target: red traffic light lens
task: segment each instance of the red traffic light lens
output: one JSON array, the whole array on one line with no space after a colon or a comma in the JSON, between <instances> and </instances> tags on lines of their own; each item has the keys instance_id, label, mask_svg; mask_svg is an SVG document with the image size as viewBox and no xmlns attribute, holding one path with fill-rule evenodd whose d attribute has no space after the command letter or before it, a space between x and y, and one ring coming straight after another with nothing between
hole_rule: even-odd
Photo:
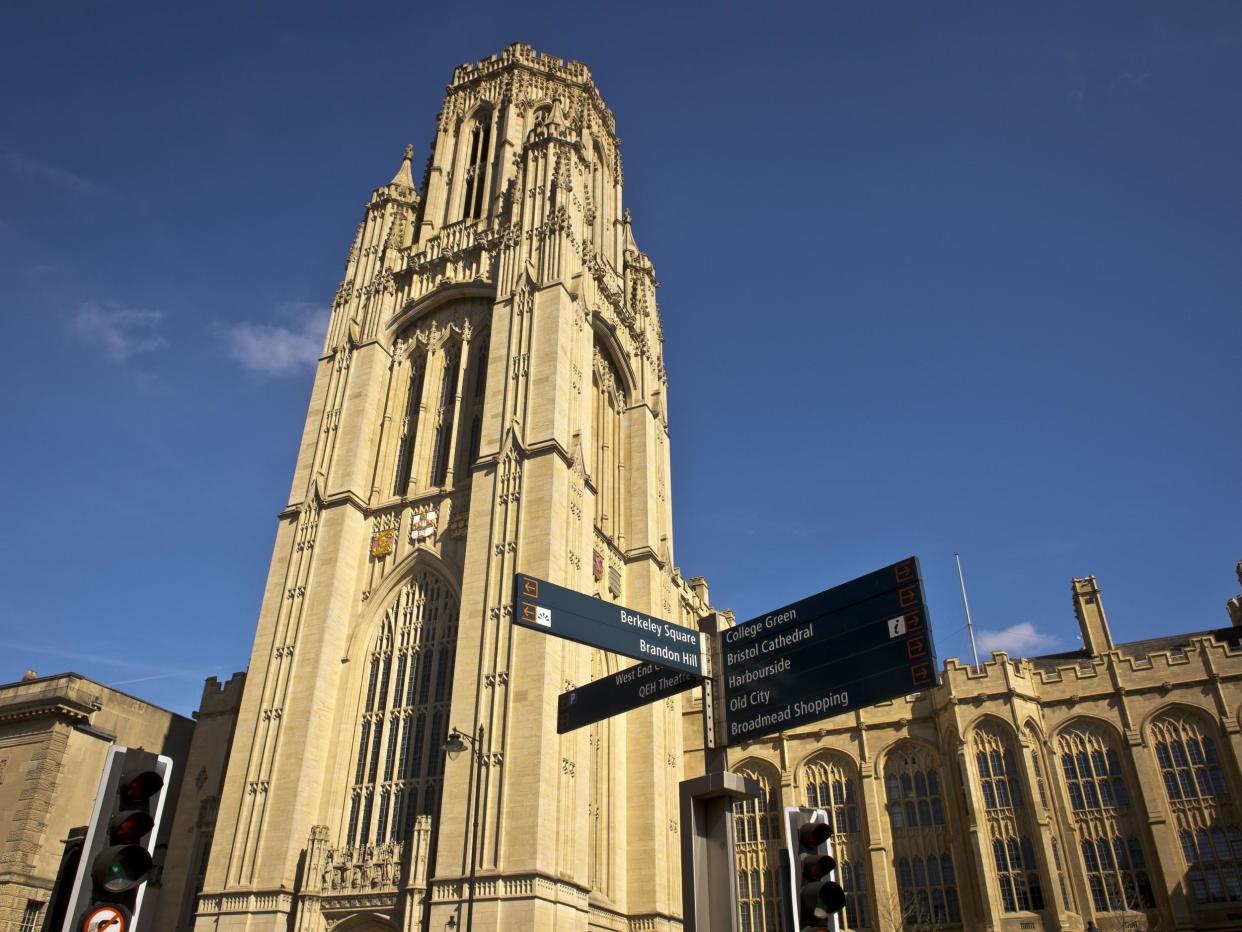
<instances>
[{"instance_id":1,"label":"red traffic light lens","mask_svg":"<svg viewBox=\"0 0 1242 932\"><path fill-rule=\"evenodd\" d=\"M106 848L99 853L92 865L91 875L94 882L109 893L122 893L134 888L145 881L152 868L152 857L143 847L136 845L124 845Z\"/></svg>"},{"instance_id":2,"label":"red traffic light lens","mask_svg":"<svg viewBox=\"0 0 1242 932\"><path fill-rule=\"evenodd\" d=\"M163 778L153 770L145 770L134 773L123 775L119 789L119 793L122 800L127 806L134 807L144 805L149 798L157 793L163 786Z\"/></svg>"},{"instance_id":3,"label":"red traffic light lens","mask_svg":"<svg viewBox=\"0 0 1242 932\"><path fill-rule=\"evenodd\" d=\"M154 825L154 818L144 810L135 810L121 813L112 821L109 830L110 840L115 844L123 845L136 843L143 837L149 833Z\"/></svg>"},{"instance_id":4,"label":"red traffic light lens","mask_svg":"<svg viewBox=\"0 0 1242 932\"><path fill-rule=\"evenodd\" d=\"M827 823L816 822L803 824L799 829L799 841L801 846L815 848L827 841L831 834L831 828Z\"/></svg>"}]
</instances>

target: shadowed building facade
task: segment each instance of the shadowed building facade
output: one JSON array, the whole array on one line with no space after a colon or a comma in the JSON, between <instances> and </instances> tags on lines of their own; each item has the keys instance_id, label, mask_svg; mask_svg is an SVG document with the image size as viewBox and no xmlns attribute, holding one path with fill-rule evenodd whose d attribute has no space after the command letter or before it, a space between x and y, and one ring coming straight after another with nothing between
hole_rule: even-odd
<instances>
[{"instance_id":1,"label":"shadowed building facade","mask_svg":"<svg viewBox=\"0 0 1242 932\"><path fill-rule=\"evenodd\" d=\"M622 197L622 171L614 120L585 68L519 46L453 73L421 186L414 185L409 149L393 180L374 191L352 244L316 375L288 504L281 513L195 930L439 929L461 921L471 867L478 878L472 918L475 929L669 929L678 927L681 906L677 798L683 758L680 703L669 700L564 736L555 733L557 694L618 669L618 657L512 626L512 585L517 570L689 626L708 611L706 584L684 581L673 564L666 385L653 264L637 247ZM472 754L448 761L442 749L451 728L477 736L481 793L473 794Z\"/></svg>"},{"instance_id":2,"label":"shadowed building facade","mask_svg":"<svg viewBox=\"0 0 1242 932\"><path fill-rule=\"evenodd\" d=\"M844 927L891 932L902 929L1025 930L1189 930L1242 928L1242 726L1242 596L1228 602L1233 626L1128 643L1114 643L1094 576L1073 580L1073 604L1084 642L1078 651L1019 660L999 652L976 668L949 659L937 688L740 746L730 751L730 768L759 780L765 797L735 808L742 932L782 929L776 879L780 807L787 805L824 807L832 816L840 882L848 893ZM686 727L689 761L700 762L701 732L698 703L688 703Z\"/></svg>"}]
</instances>

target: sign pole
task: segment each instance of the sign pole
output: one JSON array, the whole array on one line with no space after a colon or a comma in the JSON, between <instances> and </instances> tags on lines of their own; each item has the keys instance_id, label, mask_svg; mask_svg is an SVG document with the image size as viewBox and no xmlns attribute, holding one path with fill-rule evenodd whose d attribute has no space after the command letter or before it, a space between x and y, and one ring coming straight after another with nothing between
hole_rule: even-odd
<instances>
[{"instance_id":1,"label":"sign pole","mask_svg":"<svg viewBox=\"0 0 1242 932\"><path fill-rule=\"evenodd\" d=\"M737 880L732 809L737 800L759 796L760 788L756 781L728 772L726 745L717 739L715 698L721 694L714 678L721 667L719 660L719 632L727 626L723 617L716 612L700 620L699 626L709 647L705 660L703 687L704 759L705 775L680 783L680 804L682 828L683 898L683 932L737 932Z\"/></svg>"}]
</instances>

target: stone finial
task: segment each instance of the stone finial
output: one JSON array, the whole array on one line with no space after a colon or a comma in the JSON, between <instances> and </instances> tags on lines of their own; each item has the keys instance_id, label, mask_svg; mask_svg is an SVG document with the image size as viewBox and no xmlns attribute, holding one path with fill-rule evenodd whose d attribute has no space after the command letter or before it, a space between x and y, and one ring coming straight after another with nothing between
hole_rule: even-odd
<instances>
[{"instance_id":1,"label":"stone finial","mask_svg":"<svg viewBox=\"0 0 1242 932\"><path fill-rule=\"evenodd\" d=\"M413 152L413 148L412 144L408 144L405 149L402 163L393 178L390 184L400 185L411 188L414 187L411 168L411 164Z\"/></svg>"},{"instance_id":2,"label":"stone finial","mask_svg":"<svg viewBox=\"0 0 1242 932\"><path fill-rule=\"evenodd\" d=\"M1226 607L1233 626L1242 627L1242 593L1226 602ZM1240 585L1242 583L1242 561L1239 561L1236 566L1236 570Z\"/></svg>"}]
</instances>

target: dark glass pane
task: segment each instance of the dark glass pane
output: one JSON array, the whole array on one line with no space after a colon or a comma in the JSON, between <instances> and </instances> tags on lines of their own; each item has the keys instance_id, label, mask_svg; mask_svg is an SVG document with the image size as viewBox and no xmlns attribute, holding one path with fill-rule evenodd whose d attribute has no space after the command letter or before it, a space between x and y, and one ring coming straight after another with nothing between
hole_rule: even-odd
<instances>
[{"instance_id":1,"label":"dark glass pane","mask_svg":"<svg viewBox=\"0 0 1242 932\"><path fill-rule=\"evenodd\" d=\"M1176 739L1170 743L1170 749L1174 764L1178 767L1187 767L1188 761L1183 741Z\"/></svg>"}]
</instances>

